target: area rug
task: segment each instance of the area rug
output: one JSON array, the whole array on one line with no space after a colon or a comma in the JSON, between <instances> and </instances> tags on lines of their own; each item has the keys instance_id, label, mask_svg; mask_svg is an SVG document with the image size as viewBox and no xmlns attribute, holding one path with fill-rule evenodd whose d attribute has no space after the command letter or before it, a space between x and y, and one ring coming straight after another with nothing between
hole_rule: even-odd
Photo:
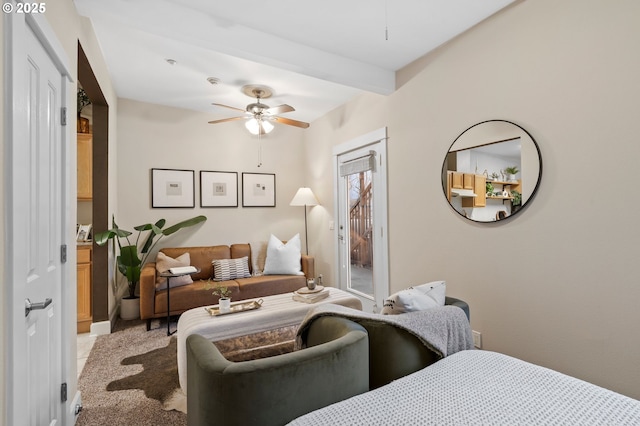
<instances>
[{"instance_id":1,"label":"area rug","mask_svg":"<svg viewBox=\"0 0 640 426\"><path fill-rule=\"evenodd\" d=\"M177 338L166 336L166 324L146 332L146 321L128 321L118 320L111 334L97 337L80 377L78 386L82 396L83 407L76 424L80 426L89 425L125 425L129 426L164 425L178 426L186 424L186 398L179 385L176 350ZM216 346L228 360L238 362L272 356L292 351L297 327L292 326L216 342Z\"/></svg>"},{"instance_id":2,"label":"area rug","mask_svg":"<svg viewBox=\"0 0 640 426\"><path fill-rule=\"evenodd\" d=\"M118 320L111 334L97 337L80 377L78 385L82 398L83 407L76 425L130 425L134 426L157 425L186 425L186 413L162 408L179 387L176 356L176 336L166 336L166 326L146 332L146 321L126 321Z\"/></svg>"}]
</instances>

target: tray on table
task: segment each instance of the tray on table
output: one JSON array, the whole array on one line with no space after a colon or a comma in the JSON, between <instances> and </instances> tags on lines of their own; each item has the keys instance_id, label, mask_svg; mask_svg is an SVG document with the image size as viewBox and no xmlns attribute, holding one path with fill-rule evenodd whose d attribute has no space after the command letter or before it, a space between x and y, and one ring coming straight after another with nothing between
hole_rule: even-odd
<instances>
[{"instance_id":1,"label":"tray on table","mask_svg":"<svg viewBox=\"0 0 640 426\"><path fill-rule=\"evenodd\" d=\"M257 300L247 301L243 301L231 303L230 309L227 311L221 311L218 305L213 306L204 308L210 315L215 316L225 315L230 314L247 311L254 310L260 308L263 302L263 299L259 299Z\"/></svg>"}]
</instances>

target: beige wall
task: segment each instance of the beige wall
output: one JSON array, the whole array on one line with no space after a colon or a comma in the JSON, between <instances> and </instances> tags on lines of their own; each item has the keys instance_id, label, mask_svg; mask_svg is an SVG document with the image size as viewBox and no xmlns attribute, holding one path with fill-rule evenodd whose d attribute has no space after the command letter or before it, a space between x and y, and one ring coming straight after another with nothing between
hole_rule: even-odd
<instances>
[{"instance_id":1,"label":"beige wall","mask_svg":"<svg viewBox=\"0 0 640 426\"><path fill-rule=\"evenodd\" d=\"M484 348L510 354L578 377L640 399L640 341L637 337L640 293L635 267L640 228L637 223L638 199L632 195L640 147L635 137L638 111L640 62L638 52L640 3L630 0L616 2L539 0L523 2L485 21L421 62L426 67L386 100L359 98L312 125L306 135L310 170L324 171L314 179L326 205L330 202L329 158L317 165L314 152L328 153L331 145L388 124L389 128L389 218L391 291L435 279L447 279L449 294L470 302L473 328L482 333ZM464 220L450 208L441 191L441 164L452 141L469 125L489 119L506 119L517 123L529 131L541 147L544 169L539 194L520 215L504 223L481 225ZM315 219L314 249L322 253L321 264L333 260L333 240L324 216Z\"/></svg>"},{"instance_id":2,"label":"beige wall","mask_svg":"<svg viewBox=\"0 0 640 426\"><path fill-rule=\"evenodd\" d=\"M240 121L213 125L207 123L212 119L210 114L121 99L119 99L118 131L117 186L119 207L116 218L119 226L132 230L132 226L156 221L161 218L167 219L167 226L201 213L209 218L200 228L191 228L164 239L160 244L164 246L227 244L268 240L270 233L287 240L298 232L304 240L304 212L302 207L288 206L298 188L305 185L303 130L287 126L277 126L275 130L261 140L249 134ZM152 168L195 170L196 207L192 209L151 209L150 172ZM239 197L238 208L200 208L200 170L238 172ZM242 208L242 172L259 173L276 173L276 208ZM262 145L262 166L258 167L260 147Z\"/></svg>"}]
</instances>

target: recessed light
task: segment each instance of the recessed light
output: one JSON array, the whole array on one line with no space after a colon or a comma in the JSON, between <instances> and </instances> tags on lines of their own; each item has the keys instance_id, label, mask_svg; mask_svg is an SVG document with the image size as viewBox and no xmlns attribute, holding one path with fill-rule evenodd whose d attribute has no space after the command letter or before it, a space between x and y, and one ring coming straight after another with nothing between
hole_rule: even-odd
<instances>
[{"instance_id":1,"label":"recessed light","mask_svg":"<svg viewBox=\"0 0 640 426\"><path fill-rule=\"evenodd\" d=\"M171 65L175 65L177 62L176 60L168 58L167 60L166 58L166 62Z\"/></svg>"},{"instance_id":2,"label":"recessed light","mask_svg":"<svg viewBox=\"0 0 640 426\"><path fill-rule=\"evenodd\" d=\"M210 84L215 85L219 83L221 81L217 78L213 77L208 77L207 80Z\"/></svg>"}]
</instances>

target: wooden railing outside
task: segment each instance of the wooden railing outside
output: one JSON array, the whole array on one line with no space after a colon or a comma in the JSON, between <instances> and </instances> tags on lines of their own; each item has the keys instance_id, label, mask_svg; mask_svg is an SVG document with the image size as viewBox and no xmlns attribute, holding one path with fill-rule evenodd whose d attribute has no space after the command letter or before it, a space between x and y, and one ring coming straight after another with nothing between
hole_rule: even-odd
<instances>
[{"instance_id":1,"label":"wooden railing outside","mask_svg":"<svg viewBox=\"0 0 640 426\"><path fill-rule=\"evenodd\" d=\"M350 209L350 232L351 264L362 267L370 267L373 261L372 238L373 219L372 198L372 187L370 183L365 186L361 176L360 182L362 183L359 197Z\"/></svg>"}]
</instances>

